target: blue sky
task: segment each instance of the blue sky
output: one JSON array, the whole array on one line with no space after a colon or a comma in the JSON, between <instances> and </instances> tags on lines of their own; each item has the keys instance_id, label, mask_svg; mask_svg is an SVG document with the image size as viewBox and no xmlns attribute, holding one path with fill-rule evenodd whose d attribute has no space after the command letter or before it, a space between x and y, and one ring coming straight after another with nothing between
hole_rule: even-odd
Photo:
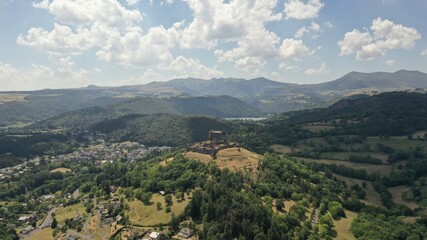
<instances>
[{"instance_id":1,"label":"blue sky","mask_svg":"<svg viewBox=\"0 0 427 240\"><path fill-rule=\"evenodd\" d=\"M83 87L91 84L108 85L144 84L153 81L164 81L174 78L194 77L208 79L216 77L236 77L249 79L261 76L278 81L305 84L334 80L351 71L369 72L382 71L392 72L402 69L427 71L427 29L425 12L427 1L421 0L219 0L45 0L26 1L12 0L0 0L0 90L27 90L49 88Z\"/></svg>"}]
</instances>

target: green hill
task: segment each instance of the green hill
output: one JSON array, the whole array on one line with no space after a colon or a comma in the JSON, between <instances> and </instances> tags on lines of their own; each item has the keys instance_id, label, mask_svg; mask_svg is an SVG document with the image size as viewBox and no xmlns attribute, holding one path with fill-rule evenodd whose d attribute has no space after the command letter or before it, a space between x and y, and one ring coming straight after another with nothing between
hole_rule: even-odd
<instances>
[{"instance_id":1,"label":"green hill","mask_svg":"<svg viewBox=\"0 0 427 240\"><path fill-rule=\"evenodd\" d=\"M208 131L214 129L228 131L232 129L231 125L227 122L207 117L201 116L184 117L182 116L164 113L159 113L148 115L128 115L110 120L106 120L93 125L90 128L91 131L100 131L107 134L109 140L113 142L129 141L135 141L143 143L150 146L154 145L159 146L163 145L174 146L185 145L194 142L205 140L208 136Z\"/></svg>"}]
</instances>

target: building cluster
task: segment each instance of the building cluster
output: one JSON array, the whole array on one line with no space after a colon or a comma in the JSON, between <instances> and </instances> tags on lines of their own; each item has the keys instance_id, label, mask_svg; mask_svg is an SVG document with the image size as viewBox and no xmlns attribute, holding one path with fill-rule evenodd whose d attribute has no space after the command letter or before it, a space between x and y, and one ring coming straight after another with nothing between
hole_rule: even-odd
<instances>
[{"instance_id":1,"label":"building cluster","mask_svg":"<svg viewBox=\"0 0 427 240\"><path fill-rule=\"evenodd\" d=\"M82 148L72 153L50 157L52 162L67 162L71 161L92 160L97 164L111 163L118 160L125 160L130 162L134 162L139 159L145 156L149 153L158 151L165 152L172 150L170 147L151 147L147 148L142 144L134 142L125 142L121 143L105 144L93 145L87 148Z\"/></svg>"},{"instance_id":2,"label":"building cluster","mask_svg":"<svg viewBox=\"0 0 427 240\"><path fill-rule=\"evenodd\" d=\"M38 165L41 158L37 157L36 158L29 160L23 162L23 163L16 165L12 167L8 167L0 169L0 182L2 181L6 181L11 178L14 177L18 177L22 174L31 170L31 166L34 165Z\"/></svg>"},{"instance_id":3,"label":"building cluster","mask_svg":"<svg viewBox=\"0 0 427 240\"><path fill-rule=\"evenodd\" d=\"M201 143L198 143L188 148L188 151L196 152L198 153L210 155L214 158L218 152L223 149L234 147L239 147L239 144L231 142L226 141L226 135L224 131L217 131L211 130L210 132L209 130L209 135L208 140Z\"/></svg>"}]
</instances>

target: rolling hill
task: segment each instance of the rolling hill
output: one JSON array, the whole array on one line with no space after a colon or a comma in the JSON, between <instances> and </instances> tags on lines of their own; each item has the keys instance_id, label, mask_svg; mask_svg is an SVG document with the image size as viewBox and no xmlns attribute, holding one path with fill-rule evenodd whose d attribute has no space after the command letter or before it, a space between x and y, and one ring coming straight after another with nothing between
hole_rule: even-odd
<instances>
[{"instance_id":1,"label":"rolling hill","mask_svg":"<svg viewBox=\"0 0 427 240\"><path fill-rule=\"evenodd\" d=\"M85 88L71 89L50 89L27 92L0 92L0 126L4 126L19 122L29 123L56 116L63 113L89 107L104 106L115 103L124 102L140 97L173 98L175 102L177 97L186 97L217 96L226 95L238 98L264 114L316 108L329 106L345 96L363 93L382 92L400 90L413 90L417 88L427 89L427 74L416 71L401 70L393 73L380 72L372 73L364 73L352 72L334 81L318 84L302 85L278 82L262 78L258 78L247 80L239 78L216 78L209 80L192 78L171 80L166 82L152 82L148 84L130 86L110 87L90 86ZM222 116L221 112L210 108L204 109L206 103L204 101L199 107L196 103L192 103L197 112L192 114L206 114L206 111L215 112L214 116ZM175 113L185 111L169 104L169 109L159 112L170 112ZM153 100L153 104L160 104L159 107L167 107L157 101ZM166 100L158 100L162 103ZM201 97L200 101L206 100Z\"/></svg>"},{"instance_id":2,"label":"rolling hill","mask_svg":"<svg viewBox=\"0 0 427 240\"><path fill-rule=\"evenodd\" d=\"M239 99L227 96L219 96L215 97L180 97L164 98L142 97L135 98L103 107L93 107L69 112L44 120L31 126L35 128L65 128L69 129L78 128L85 128L104 121L116 119L128 115L146 115L160 113L167 113L177 115L201 115L217 117L241 117L260 116L260 112Z\"/></svg>"}]
</instances>

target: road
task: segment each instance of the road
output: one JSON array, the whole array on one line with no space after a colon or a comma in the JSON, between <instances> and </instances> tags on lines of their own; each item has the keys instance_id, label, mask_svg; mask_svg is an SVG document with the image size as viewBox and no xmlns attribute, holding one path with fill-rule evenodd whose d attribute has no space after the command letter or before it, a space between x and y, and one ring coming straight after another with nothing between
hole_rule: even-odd
<instances>
[{"instance_id":1,"label":"road","mask_svg":"<svg viewBox=\"0 0 427 240\"><path fill-rule=\"evenodd\" d=\"M23 235L22 238L24 239L28 238L32 235L36 233L42 229L48 227L50 227L52 222L52 214L55 213L58 208L59 207L54 207L48 212L46 217L42 224L37 227L37 228L32 231L27 235Z\"/></svg>"}]
</instances>

